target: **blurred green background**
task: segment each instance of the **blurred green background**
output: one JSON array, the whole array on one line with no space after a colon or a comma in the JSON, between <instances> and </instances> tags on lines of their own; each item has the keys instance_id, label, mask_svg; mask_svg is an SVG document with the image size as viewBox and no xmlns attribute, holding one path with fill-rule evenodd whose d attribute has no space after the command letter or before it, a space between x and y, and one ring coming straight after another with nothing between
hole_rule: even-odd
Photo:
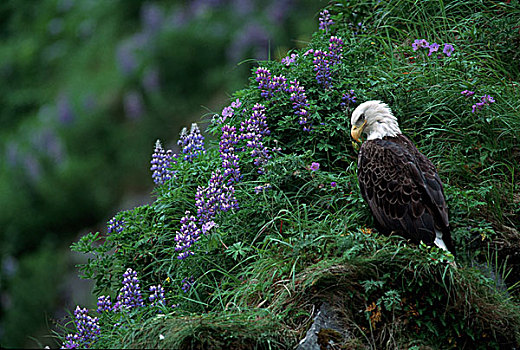
<instances>
[{"instance_id":1,"label":"blurred green background","mask_svg":"<svg viewBox=\"0 0 520 350\"><path fill-rule=\"evenodd\" d=\"M168 148L175 149L175 142L182 127L222 110L233 91L245 85L251 68L259 60L284 58L288 49L305 45L316 28L319 9L327 2L314 0L204 0L182 1L92 0L2 0L0 6L0 247L0 347L37 347L56 344L49 337L55 321L65 317L65 309L73 309L77 303L89 307L94 305L89 284L79 279L74 268L80 258L70 253L69 245L88 230L106 232L106 222L118 211L148 202L153 185L149 163L156 139L161 138Z\"/></svg>"}]
</instances>

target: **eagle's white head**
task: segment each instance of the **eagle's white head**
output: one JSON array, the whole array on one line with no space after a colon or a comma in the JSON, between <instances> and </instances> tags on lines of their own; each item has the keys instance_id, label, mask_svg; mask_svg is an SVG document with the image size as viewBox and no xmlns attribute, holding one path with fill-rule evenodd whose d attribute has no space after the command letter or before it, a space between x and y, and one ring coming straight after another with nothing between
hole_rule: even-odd
<instances>
[{"instance_id":1,"label":"eagle's white head","mask_svg":"<svg viewBox=\"0 0 520 350\"><path fill-rule=\"evenodd\" d=\"M383 102L375 100L376 101L368 101L361 104L356 108L352 114L351 121L351 135L358 143L362 133L367 134L367 140L380 139L386 136L395 136L402 133L400 129L396 118L388 106Z\"/></svg>"}]
</instances>

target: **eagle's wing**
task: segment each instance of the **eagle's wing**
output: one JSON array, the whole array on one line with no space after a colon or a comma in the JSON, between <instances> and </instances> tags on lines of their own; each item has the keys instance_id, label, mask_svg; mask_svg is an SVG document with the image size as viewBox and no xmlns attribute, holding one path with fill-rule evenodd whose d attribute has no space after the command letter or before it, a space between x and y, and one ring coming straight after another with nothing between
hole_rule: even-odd
<instances>
[{"instance_id":1,"label":"eagle's wing","mask_svg":"<svg viewBox=\"0 0 520 350\"><path fill-rule=\"evenodd\" d=\"M413 150L409 150L406 144L385 140L378 139L364 142L361 148L358 161L358 179L363 198L367 201L380 229L385 233L396 231L416 242L422 241L428 244L434 244L437 230L450 241L447 245L452 246L449 230L448 215L441 182L433 166L426 157L416 157Z\"/></svg>"}]
</instances>

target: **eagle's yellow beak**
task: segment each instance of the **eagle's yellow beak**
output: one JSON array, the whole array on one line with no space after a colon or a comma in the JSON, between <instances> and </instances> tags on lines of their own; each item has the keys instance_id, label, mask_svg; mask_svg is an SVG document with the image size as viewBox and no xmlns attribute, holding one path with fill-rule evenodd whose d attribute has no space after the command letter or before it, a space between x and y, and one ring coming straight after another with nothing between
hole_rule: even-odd
<instances>
[{"instance_id":1,"label":"eagle's yellow beak","mask_svg":"<svg viewBox=\"0 0 520 350\"><path fill-rule=\"evenodd\" d=\"M361 135L363 131L367 121L365 120L363 124L359 127L355 125L352 126L351 131L351 135L353 139L357 142L360 142Z\"/></svg>"}]
</instances>

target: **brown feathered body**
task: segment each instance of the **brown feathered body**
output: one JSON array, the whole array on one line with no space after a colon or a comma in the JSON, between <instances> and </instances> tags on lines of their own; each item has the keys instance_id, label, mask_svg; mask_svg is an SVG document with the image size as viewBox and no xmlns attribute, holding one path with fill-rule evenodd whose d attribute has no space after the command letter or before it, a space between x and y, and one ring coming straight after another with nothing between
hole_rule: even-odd
<instances>
[{"instance_id":1,"label":"brown feathered body","mask_svg":"<svg viewBox=\"0 0 520 350\"><path fill-rule=\"evenodd\" d=\"M451 236L448 218L448 212L441 181L434 166L428 158L421 154L409 139L401 133L394 137L387 136L380 139L368 140L363 143L358 156L358 177L361 193L376 220L376 228L384 234L397 233L416 243L422 241L426 244L433 245L436 237L443 241L450 252L454 253L454 248Z\"/></svg>"}]
</instances>

